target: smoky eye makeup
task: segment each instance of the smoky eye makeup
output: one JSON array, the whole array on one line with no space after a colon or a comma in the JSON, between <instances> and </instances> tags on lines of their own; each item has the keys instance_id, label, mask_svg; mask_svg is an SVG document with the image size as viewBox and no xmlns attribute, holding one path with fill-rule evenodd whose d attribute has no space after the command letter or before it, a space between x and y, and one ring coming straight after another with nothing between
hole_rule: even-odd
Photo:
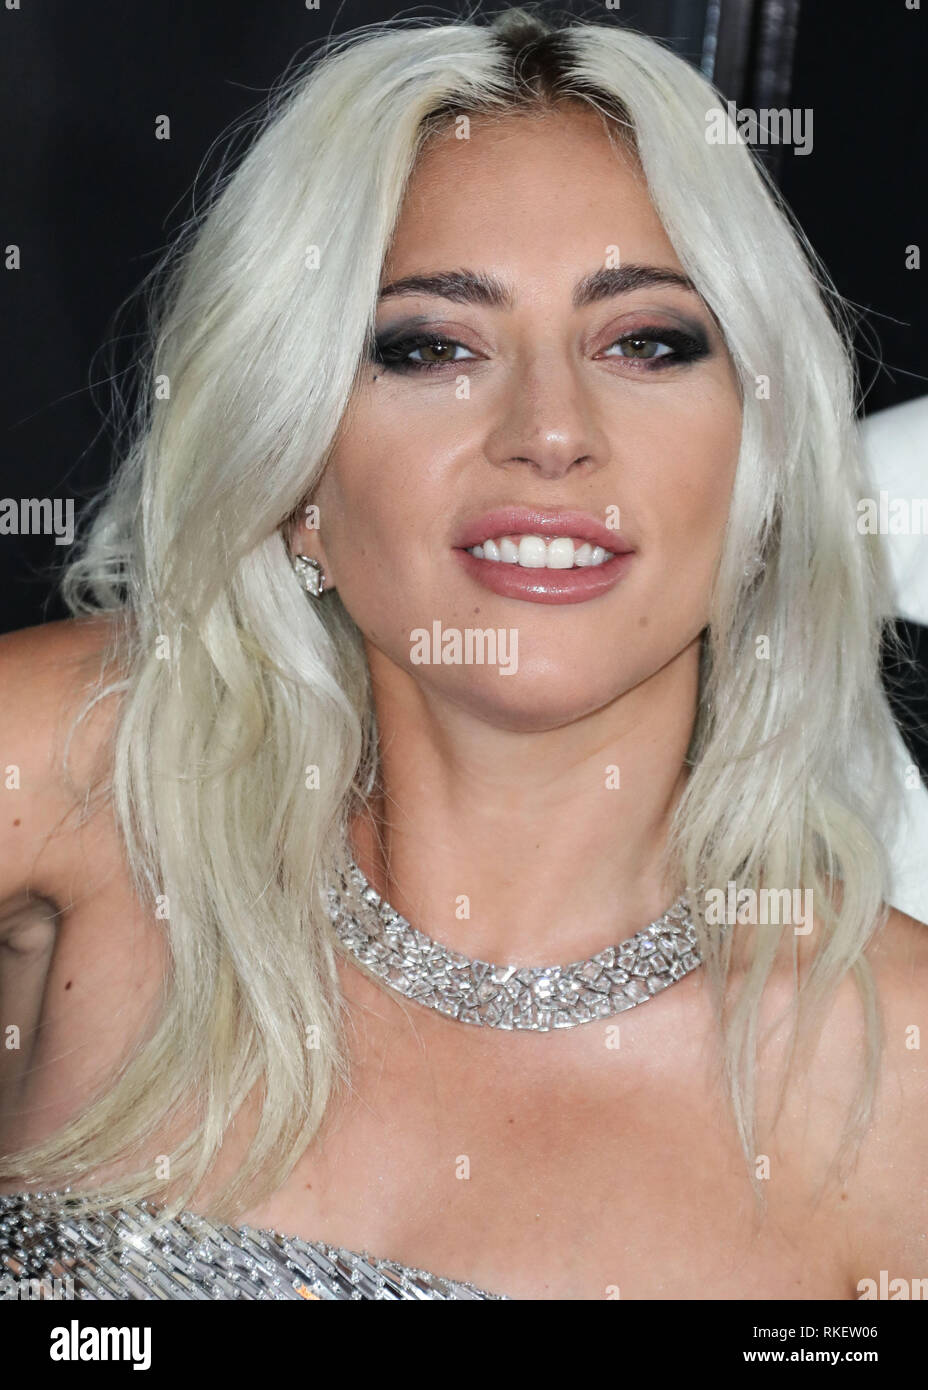
<instances>
[{"instance_id":1,"label":"smoky eye makeup","mask_svg":"<svg viewBox=\"0 0 928 1390\"><path fill-rule=\"evenodd\" d=\"M369 345L368 360L386 370L408 372L436 367L451 362L476 361L480 353L466 344L451 330L437 327L427 318L411 317L392 324L374 335ZM409 359L417 351L420 357L419 361Z\"/></svg>"},{"instance_id":2,"label":"smoky eye makeup","mask_svg":"<svg viewBox=\"0 0 928 1390\"><path fill-rule=\"evenodd\" d=\"M459 371L468 363L480 361L480 354L450 332L431 326L427 320L414 319L403 321L375 334L370 344L368 358L370 362L386 371L407 375L441 372L449 368ZM689 364L712 355L713 351L708 331L697 319L682 319L677 325L657 322L641 322L609 338L597 352L595 357L632 364L633 370L651 372Z\"/></svg>"},{"instance_id":3,"label":"smoky eye makeup","mask_svg":"<svg viewBox=\"0 0 928 1390\"><path fill-rule=\"evenodd\" d=\"M371 352L371 361L385 370L408 373L478 360L466 346L452 336L432 330L421 330L397 334L391 333L384 337L375 337ZM416 353L420 354L418 362L412 355Z\"/></svg>"},{"instance_id":4,"label":"smoky eye makeup","mask_svg":"<svg viewBox=\"0 0 928 1390\"><path fill-rule=\"evenodd\" d=\"M627 330L614 338L596 356L620 360L647 363L651 369L678 364L689 364L711 355L712 350L707 332L696 322L685 327L646 323ZM619 353L615 352L616 347L623 350Z\"/></svg>"}]
</instances>

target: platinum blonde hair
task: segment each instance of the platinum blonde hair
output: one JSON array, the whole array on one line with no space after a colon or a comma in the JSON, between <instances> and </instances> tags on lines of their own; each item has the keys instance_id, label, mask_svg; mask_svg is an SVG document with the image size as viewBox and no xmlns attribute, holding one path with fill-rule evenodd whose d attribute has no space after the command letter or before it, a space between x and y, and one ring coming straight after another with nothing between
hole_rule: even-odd
<instances>
[{"instance_id":1,"label":"platinum blonde hair","mask_svg":"<svg viewBox=\"0 0 928 1390\"><path fill-rule=\"evenodd\" d=\"M336 970L338 944L326 912L326 882L346 862L348 826L378 777L377 730L361 636L335 592L321 605L308 601L292 572L281 529L312 493L348 405L371 337L382 264L418 152L459 113L499 118L550 111L567 99L595 107L615 139L636 152L650 195L681 261L720 324L741 381L744 435L705 641L690 772L667 850L683 884L812 888L817 915L815 961L795 989L791 1037L814 1036L837 984L854 972L868 1025L863 1077L842 1154L864 1130L876 1091L880 1050L878 1000L863 948L884 918L887 869L876 809L891 797L892 719L878 678L882 615L889 613L881 556L853 525L862 490L846 308L746 145L707 142L707 112L725 103L692 67L656 41L620 27L580 21L556 30L526 10L508 10L491 24L392 21L329 40L279 86L244 158L215 181L206 209L189 224L153 277L150 347L142 365L144 388L119 468L63 581L71 612L114 615L109 657L120 674L96 692L121 699L105 793L113 798L137 892L169 937L172 968L156 1023L87 1111L52 1137L4 1161L3 1175L72 1180L139 1148L194 1095L197 1123L172 1156L175 1213L209 1171L229 1122L254 1086L264 1080L260 1121L244 1165L218 1192L210 1214L232 1213L276 1190L316 1132L337 1085L350 1083ZM719 1055L752 1182L757 1118L755 1081L761 1000L781 948L798 949L790 928L719 933L694 913L719 1022ZM157 1195L151 1162L81 1192L84 1206ZM755 638L768 636L772 660L755 659ZM319 790L307 790L306 770L319 768ZM755 552L767 563L748 575Z\"/></svg>"}]
</instances>

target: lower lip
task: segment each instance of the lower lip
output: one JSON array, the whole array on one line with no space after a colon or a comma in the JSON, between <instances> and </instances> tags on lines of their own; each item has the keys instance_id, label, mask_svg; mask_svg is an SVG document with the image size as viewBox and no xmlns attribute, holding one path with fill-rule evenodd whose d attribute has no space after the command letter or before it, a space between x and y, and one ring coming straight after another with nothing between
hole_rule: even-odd
<instances>
[{"instance_id":1,"label":"lower lip","mask_svg":"<svg viewBox=\"0 0 928 1390\"><path fill-rule=\"evenodd\" d=\"M608 591L627 571L635 554L634 550L620 553L598 566L566 569L526 568L516 564L480 559L465 549L456 549L466 572L486 588L503 596L544 604L567 604L584 602Z\"/></svg>"}]
</instances>

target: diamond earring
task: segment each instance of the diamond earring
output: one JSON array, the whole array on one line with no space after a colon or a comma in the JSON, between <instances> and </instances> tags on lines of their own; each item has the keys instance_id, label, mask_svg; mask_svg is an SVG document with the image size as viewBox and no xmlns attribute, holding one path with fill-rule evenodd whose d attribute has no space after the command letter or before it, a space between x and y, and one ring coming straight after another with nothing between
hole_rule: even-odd
<instances>
[{"instance_id":1,"label":"diamond earring","mask_svg":"<svg viewBox=\"0 0 928 1390\"><path fill-rule=\"evenodd\" d=\"M326 590L326 578L321 564L313 558L298 553L292 560L293 568L305 590L313 597L320 597Z\"/></svg>"}]
</instances>

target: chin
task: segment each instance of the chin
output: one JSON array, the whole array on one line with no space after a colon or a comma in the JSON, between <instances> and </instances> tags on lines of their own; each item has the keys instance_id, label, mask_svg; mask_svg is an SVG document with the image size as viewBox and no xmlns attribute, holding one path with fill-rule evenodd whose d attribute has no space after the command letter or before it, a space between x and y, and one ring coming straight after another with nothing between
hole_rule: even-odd
<instances>
[{"instance_id":1,"label":"chin","mask_svg":"<svg viewBox=\"0 0 928 1390\"><path fill-rule=\"evenodd\" d=\"M509 731L537 733L565 727L605 707L639 682L640 673L602 672L594 654L587 661L582 663L520 662L515 674L503 675L498 669L483 667L464 667L439 682L441 698L463 707L487 725ZM583 679L582 672L588 672L589 679Z\"/></svg>"}]
</instances>

